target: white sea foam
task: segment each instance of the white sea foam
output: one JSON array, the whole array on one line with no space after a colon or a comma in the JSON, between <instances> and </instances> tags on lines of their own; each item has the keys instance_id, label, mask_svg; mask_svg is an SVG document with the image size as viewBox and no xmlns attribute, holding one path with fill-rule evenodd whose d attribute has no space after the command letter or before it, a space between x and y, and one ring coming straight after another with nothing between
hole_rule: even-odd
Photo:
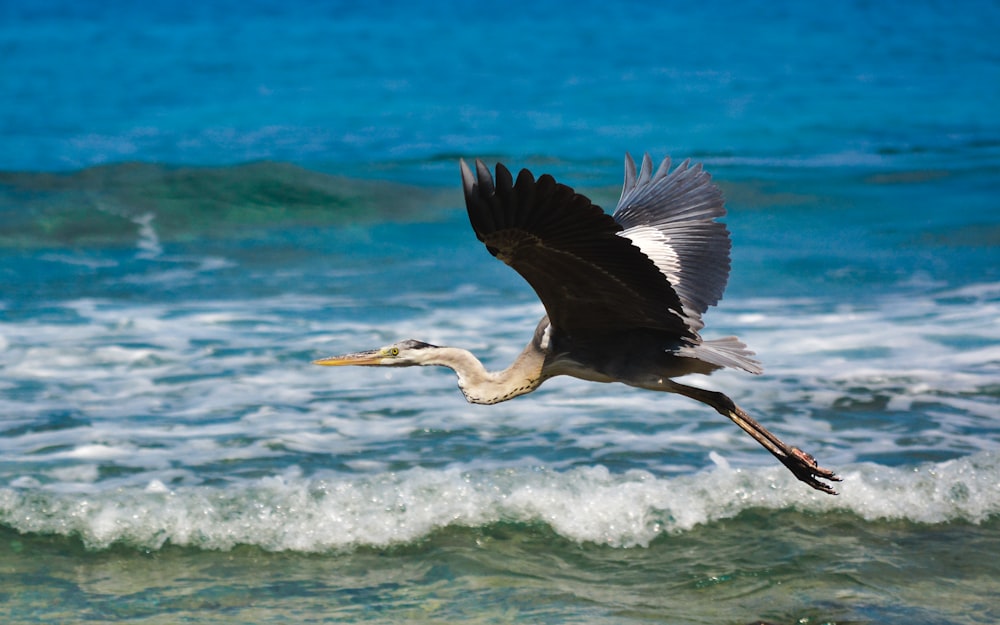
<instances>
[{"instance_id":1,"label":"white sea foam","mask_svg":"<svg viewBox=\"0 0 1000 625\"><path fill-rule=\"evenodd\" d=\"M391 394L420 392L410 402L454 394L454 381L442 371L389 371L393 385L375 382L383 377L371 370L322 370L306 366L309 355L359 349L406 337L471 347L493 367L503 367L519 351L541 311L537 303L470 310L442 309L392 321L390 334L385 323L340 318L289 324L289 312L313 313L330 303L324 298L289 297L251 303L200 302L176 305L124 305L81 299L64 304L87 323L77 324L31 322L0 325L6 380L44 381L57 394L84 406L99 402L125 407L134 414L154 413L166 397L192 415L247 403L266 408L274 399L305 403L319 389L332 388L341 399L356 396L379 403L366 406L376 411L395 401ZM881 307L834 313L788 312L788 301L744 301L712 313L715 333L737 332L756 349L768 367L764 378L728 373L691 380L725 389L766 409L770 400L794 397L806 406L825 407L852 394L885 392L899 409L928 400L987 417L993 406L974 395L995 380L1000 343L1000 303L989 299L997 290L985 285L938 297L985 297L969 306L943 307L932 298L885 302ZM557 380L542 389L573 387L571 392L548 393L545 412L567 412L581 409L636 409L657 412L670 400L649 393ZM25 405L11 404L8 415L35 406L37 397ZM532 413L522 401L512 414ZM175 376L185 376L183 389L169 381ZM226 377L226 385L216 384L219 376Z\"/></svg>"},{"instance_id":2,"label":"white sea foam","mask_svg":"<svg viewBox=\"0 0 1000 625\"><path fill-rule=\"evenodd\" d=\"M815 513L845 512L869 521L889 520L928 524L956 521L980 523L1000 515L1000 454L981 454L952 461L895 469L866 463L847 468L839 497L823 495L804 487L779 468L735 470L720 462L714 469L689 476L659 478L640 470L617 475L600 466L560 472L538 468L486 472L418 469L359 477L305 477L293 468L275 476L224 487L182 487L173 490L157 479L141 489L106 489L96 493L53 492L28 483L0 489L0 522L18 531L77 536L92 549L119 543L152 550L170 544L206 549L229 549L242 543L267 549L313 552L368 546L380 547L415 541L448 526L477 527L500 522L545 524L569 540L621 547L645 546L658 536L733 517L748 509L797 510Z\"/></svg>"},{"instance_id":3,"label":"white sea foam","mask_svg":"<svg viewBox=\"0 0 1000 625\"><path fill-rule=\"evenodd\" d=\"M782 437L815 455L845 477L839 498L827 498L797 483L747 436L712 411L684 398L566 379L552 380L532 396L489 407L466 405L450 372L433 369L324 369L307 364L316 355L369 348L407 337L470 347L492 367L505 367L525 343L542 309L530 298L497 309L467 289L436 311L401 302L408 313L390 321L358 317L349 299L295 295L241 302L207 301L148 304L82 299L61 303L77 321L0 321L1 413L0 522L23 531L78 534L95 547L118 542L154 547L169 542L215 549L248 542L269 549L319 550L412 541L449 524L473 526L500 521L544 522L569 539L621 545L644 545L657 536L730 516L751 506L849 511L862 517L937 523L953 519L977 522L997 514L1000 442L997 425L996 381L1000 378L1000 285L972 285L959 291L871 302L864 308L829 312L814 299L734 301L711 313L711 336L738 333L768 365L764 377L728 372L686 381L724 390ZM929 466L923 459L958 458Z\"/></svg>"}]
</instances>

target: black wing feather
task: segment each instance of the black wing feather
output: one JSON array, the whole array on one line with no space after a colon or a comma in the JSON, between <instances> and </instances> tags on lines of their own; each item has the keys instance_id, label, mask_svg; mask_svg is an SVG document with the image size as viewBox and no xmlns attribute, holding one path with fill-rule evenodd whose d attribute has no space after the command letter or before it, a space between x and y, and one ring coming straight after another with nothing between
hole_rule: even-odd
<instances>
[{"instance_id":1,"label":"black wing feather","mask_svg":"<svg viewBox=\"0 0 1000 625\"><path fill-rule=\"evenodd\" d=\"M605 332L641 328L652 329L695 340L696 336L682 318L682 304L677 294L655 264L626 238L618 235L623 227L589 199L545 174L537 179L526 169L520 171L515 184L509 171L501 164L496 165L496 182L483 162L477 160L475 176L463 161L461 165L463 184L470 223L477 236L492 254L512 267L531 285L542 302L554 328L571 335L580 332Z\"/></svg>"}]
</instances>

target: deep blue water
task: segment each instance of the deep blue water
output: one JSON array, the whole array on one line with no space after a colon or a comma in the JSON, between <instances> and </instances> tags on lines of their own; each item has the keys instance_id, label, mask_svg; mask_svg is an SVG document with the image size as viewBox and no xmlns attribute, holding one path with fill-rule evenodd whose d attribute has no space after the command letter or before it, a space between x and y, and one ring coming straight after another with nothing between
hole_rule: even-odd
<instances>
[{"instance_id":1,"label":"deep blue water","mask_svg":"<svg viewBox=\"0 0 1000 625\"><path fill-rule=\"evenodd\" d=\"M225 165L259 158L344 167L474 153L568 159L618 159L625 150L724 156L741 161L797 158L810 163L848 165L920 158L923 166L947 167L957 162L991 162L999 139L994 108L1000 94L997 53L990 34L1000 21L995 3L975 3L958 12L945 3L846 3L820 8L790 3L680 3L664 7L635 3L516 2L498 5L443 2L430 6L394 1L362 8L353 3L267 2L179 2L150 6L46 1L3 5L3 144L0 163L5 169L70 169L123 160Z\"/></svg>"},{"instance_id":2,"label":"deep blue water","mask_svg":"<svg viewBox=\"0 0 1000 625\"><path fill-rule=\"evenodd\" d=\"M336 3L286 2L0 3L0 398L0 613L5 621L295 622L794 623L976 623L997 621L1000 532L1000 58L995 42L1000 10L996 4L901 3L676 3ZM311 359L410 338L470 348L492 368L506 367L530 336L542 308L522 278L488 254L469 229L459 184L458 159L480 157L557 176L610 210L618 198L625 152L702 161L726 195L734 262L725 300L706 315L706 338L738 334L764 362L764 376L727 372L689 382L725 391L779 436L807 450L845 478L832 498L801 485L733 424L688 399L558 378L527 397L490 407L467 405L446 370L319 369Z\"/></svg>"}]
</instances>

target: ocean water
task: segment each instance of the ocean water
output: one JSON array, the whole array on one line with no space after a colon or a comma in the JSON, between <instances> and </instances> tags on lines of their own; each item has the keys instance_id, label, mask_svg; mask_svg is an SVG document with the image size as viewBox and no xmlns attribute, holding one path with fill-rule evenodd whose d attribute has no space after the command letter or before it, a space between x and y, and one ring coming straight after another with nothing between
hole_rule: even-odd
<instances>
[{"instance_id":1,"label":"ocean water","mask_svg":"<svg viewBox=\"0 0 1000 625\"><path fill-rule=\"evenodd\" d=\"M702 5L547 1L484 6L461 3L176 2L146 6L47 0L0 4L0 433L0 620L6 623L340 623L1000 623L1000 114L999 8L994 4L844 2L832 5L726 2ZM726 194L734 264L725 300L706 315L706 338L737 334L757 352L766 373L725 372L684 381L724 391L770 429L842 475L835 498L803 486L742 431L708 408L681 397L558 378L528 396L493 406L467 405L447 369L328 369L309 365L312 359L411 338L472 349L490 368L505 368L528 340L542 309L527 284L483 248L469 228L459 184L458 159L479 157L554 175L610 209L618 197L625 151L701 161Z\"/></svg>"}]
</instances>

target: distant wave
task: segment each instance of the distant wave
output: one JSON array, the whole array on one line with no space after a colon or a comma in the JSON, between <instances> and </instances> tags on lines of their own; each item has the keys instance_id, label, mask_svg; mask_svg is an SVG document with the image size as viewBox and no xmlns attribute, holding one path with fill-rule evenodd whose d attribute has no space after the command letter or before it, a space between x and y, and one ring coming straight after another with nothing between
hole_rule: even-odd
<instances>
[{"instance_id":1,"label":"distant wave","mask_svg":"<svg viewBox=\"0 0 1000 625\"><path fill-rule=\"evenodd\" d=\"M225 487L189 487L172 490L154 479L144 490L108 490L94 494L58 493L19 488L0 488L0 523L20 532L78 537L88 548L103 549L117 544L156 550L167 544L209 550L227 550L239 545L252 545L266 550L312 552L412 543L450 526L477 527L499 523L544 524L571 541L621 547L645 546L662 534L682 532L753 509L796 510L818 514L847 512L865 521L885 520L932 524L960 521L979 524L1000 514L1000 454L984 453L951 461L904 468L860 464L845 469L839 497L824 496L800 485L781 468L734 470L721 463L714 469L690 476L659 478L640 470L617 475L600 466L559 472L539 468L482 472L419 469L361 477L304 477L294 472Z\"/></svg>"},{"instance_id":2,"label":"distant wave","mask_svg":"<svg viewBox=\"0 0 1000 625\"><path fill-rule=\"evenodd\" d=\"M345 223L367 223L427 217L437 205L431 191L403 184L335 176L285 163L264 161L224 167L178 167L136 162L97 166L70 173L27 172L0 172L0 245L15 247L36 247L53 245L112 244L135 241L147 244L154 229L158 236L168 240L196 236L229 237L261 227L335 225Z\"/></svg>"}]
</instances>

